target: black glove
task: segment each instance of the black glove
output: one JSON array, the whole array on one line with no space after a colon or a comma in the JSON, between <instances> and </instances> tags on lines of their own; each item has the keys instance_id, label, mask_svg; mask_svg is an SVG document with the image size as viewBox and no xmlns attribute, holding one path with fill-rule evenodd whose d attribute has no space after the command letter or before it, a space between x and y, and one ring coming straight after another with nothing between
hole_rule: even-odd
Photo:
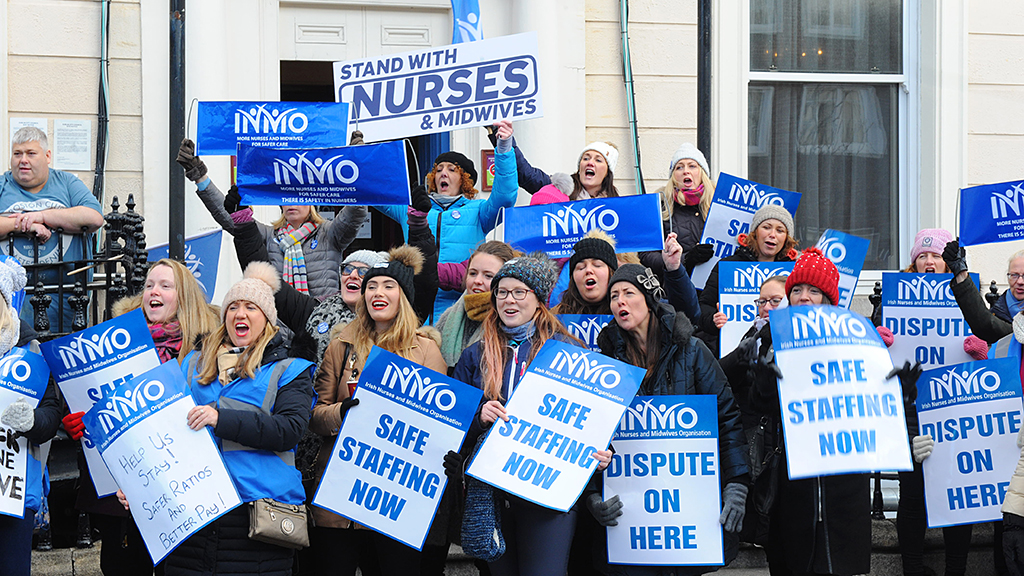
<instances>
[{"instance_id":1,"label":"black glove","mask_svg":"<svg viewBox=\"0 0 1024 576\"><path fill-rule=\"evenodd\" d=\"M199 157L195 156L195 143L187 138L182 141L180 146L176 161L185 170L185 174L188 179L193 182L201 180L207 173L207 168L205 164Z\"/></svg>"},{"instance_id":2,"label":"black glove","mask_svg":"<svg viewBox=\"0 0 1024 576\"><path fill-rule=\"evenodd\" d=\"M622 511L623 504L617 494L607 501L603 501L600 493L592 493L587 497L586 502L588 508L600 525L605 526L614 526L618 525L617 518L623 514Z\"/></svg>"},{"instance_id":3,"label":"black glove","mask_svg":"<svg viewBox=\"0 0 1024 576\"><path fill-rule=\"evenodd\" d=\"M445 455L443 461L443 466L447 477L454 482L462 482L463 478L463 471L462 467L463 463L463 456L457 452L449 450Z\"/></svg>"},{"instance_id":4,"label":"black glove","mask_svg":"<svg viewBox=\"0 0 1024 576\"><path fill-rule=\"evenodd\" d=\"M916 402L917 392L916 383L923 371L921 363L917 362L912 366L907 360L902 367L896 367L886 376L886 380L898 376L903 388L904 403L912 403Z\"/></svg>"},{"instance_id":5,"label":"black glove","mask_svg":"<svg viewBox=\"0 0 1024 576\"><path fill-rule=\"evenodd\" d=\"M348 410L355 406L359 405L359 399L349 397L341 401L340 406L340 415L343 420Z\"/></svg>"},{"instance_id":6,"label":"black glove","mask_svg":"<svg viewBox=\"0 0 1024 576\"><path fill-rule=\"evenodd\" d=\"M418 185L411 190L411 205L414 209L425 213L431 211L432 204L425 187L421 185Z\"/></svg>"},{"instance_id":7,"label":"black glove","mask_svg":"<svg viewBox=\"0 0 1024 576\"><path fill-rule=\"evenodd\" d=\"M781 371L775 362L768 362L765 357L761 356L753 363L748 371L748 378L755 382L764 381L770 382L774 385L775 379L781 379L782 375Z\"/></svg>"},{"instance_id":8,"label":"black glove","mask_svg":"<svg viewBox=\"0 0 1024 576\"><path fill-rule=\"evenodd\" d=\"M698 265L709 261L714 256L714 247L708 243L696 245L687 252L684 258L684 266L690 271Z\"/></svg>"},{"instance_id":9,"label":"black glove","mask_svg":"<svg viewBox=\"0 0 1024 576\"><path fill-rule=\"evenodd\" d=\"M236 185L232 185L225 197L223 205L224 209L230 214L237 212L248 207L241 205L241 199L240 194Z\"/></svg>"},{"instance_id":10,"label":"black glove","mask_svg":"<svg viewBox=\"0 0 1024 576\"><path fill-rule=\"evenodd\" d=\"M942 253L942 257L947 267L947 271L955 275L968 270L966 262L966 251L960 244L957 238L947 243Z\"/></svg>"},{"instance_id":11,"label":"black glove","mask_svg":"<svg viewBox=\"0 0 1024 576\"><path fill-rule=\"evenodd\" d=\"M757 361L757 339L755 335L747 338L742 339L735 349L735 358L738 365L750 367L754 365Z\"/></svg>"},{"instance_id":12,"label":"black glove","mask_svg":"<svg viewBox=\"0 0 1024 576\"><path fill-rule=\"evenodd\" d=\"M1011 576L1020 576L1024 571L1024 517L1009 513L1003 513L1003 534L1002 538L1003 552L1006 561L1008 572Z\"/></svg>"}]
</instances>

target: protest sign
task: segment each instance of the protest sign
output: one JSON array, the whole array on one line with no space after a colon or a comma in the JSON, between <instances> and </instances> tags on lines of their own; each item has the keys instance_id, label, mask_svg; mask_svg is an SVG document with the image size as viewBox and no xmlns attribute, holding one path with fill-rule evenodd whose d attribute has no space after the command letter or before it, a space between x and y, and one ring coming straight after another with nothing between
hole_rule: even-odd
<instances>
[{"instance_id":1,"label":"protest sign","mask_svg":"<svg viewBox=\"0 0 1024 576\"><path fill-rule=\"evenodd\" d=\"M197 143L197 154L234 156L240 143L253 147L296 148L320 148L346 146L348 142L348 127L349 107L348 103L304 102L264 102L204 101L198 102Z\"/></svg>"},{"instance_id":2,"label":"protest sign","mask_svg":"<svg viewBox=\"0 0 1024 576\"><path fill-rule=\"evenodd\" d=\"M217 273L221 250L223 230L217 229L184 239L185 241L185 251L183 263L189 270L205 293L207 303L211 300L216 290ZM164 258L168 258L168 244L164 243L148 248L148 262L154 262Z\"/></svg>"},{"instance_id":3,"label":"protest sign","mask_svg":"<svg viewBox=\"0 0 1024 576\"><path fill-rule=\"evenodd\" d=\"M1002 520L1001 505L1020 456L1016 438L1021 425L1021 382L1019 372L1019 357L956 364L924 372L918 380L917 408L920 433L930 435L935 443L932 453L923 463L926 508L929 528Z\"/></svg>"},{"instance_id":4,"label":"protest sign","mask_svg":"<svg viewBox=\"0 0 1024 576\"><path fill-rule=\"evenodd\" d=\"M422 547L447 482L443 467L444 456L449 450L458 451L476 413L482 393L479 389L453 379L374 346L368 357L354 394L360 404L347 412L322 479L313 500L314 505L337 513L418 550Z\"/></svg>"},{"instance_id":5,"label":"protest sign","mask_svg":"<svg viewBox=\"0 0 1024 576\"><path fill-rule=\"evenodd\" d=\"M565 512L574 504L597 466L597 460L591 457L592 452L606 448L625 409L632 401L645 374L644 370L587 350L549 339L538 353L517 386L505 406L509 420L494 422L466 473L505 491L543 506Z\"/></svg>"},{"instance_id":6,"label":"protest sign","mask_svg":"<svg viewBox=\"0 0 1024 576\"><path fill-rule=\"evenodd\" d=\"M349 103L352 109L351 120L363 134L366 142L375 142L493 124L502 119L519 121L543 116L537 64L537 37L535 32L520 34L389 55L334 63L335 101Z\"/></svg>"},{"instance_id":7,"label":"protest sign","mask_svg":"<svg viewBox=\"0 0 1024 576\"><path fill-rule=\"evenodd\" d=\"M720 344L719 349L720 357L724 357L733 351L758 315L758 311L755 301L759 298L761 285L769 278L776 276L788 276L793 270L794 262L778 262L766 263L743 261L721 261L719 265L719 289L720 311L726 315L727 323L720 329ZM788 301L784 299L782 306L786 306Z\"/></svg>"},{"instance_id":8,"label":"protest sign","mask_svg":"<svg viewBox=\"0 0 1024 576\"><path fill-rule=\"evenodd\" d=\"M592 230L602 230L614 239L616 252L661 251L664 246L661 215L660 196L656 194L640 195L586 200L575 202L508 208L504 210L504 241L523 252L543 251L553 258L570 257L573 252L573 245Z\"/></svg>"},{"instance_id":9,"label":"protest sign","mask_svg":"<svg viewBox=\"0 0 1024 576\"><path fill-rule=\"evenodd\" d=\"M792 306L770 312L770 323L777 363L783 375L778 384L784 431L789 478L796 479L825 475L888 470L911 470L910 450L906 437L906 424L899 378L885 379L893 367L884 344L870 321L856 313L834 306Z\"/></svg>"},{"instance_id":10,"label":"protest sign","mask_svg":"<svg viewBox=\"0 0 1024 576\"><path fill-rule=\"evenodd\" d=\"M26 494L30 482L38 480L42 473L41 469L37 470L38 476L29 478L28 460L29 440L4 424L0 429L0 514L23 518ZM49 369L43 357L22 348L13 348L8 354L0 358L0 411L20 399L24 399L33 409L37 406L44 393L49 380ZM41 462L40 467L47 463Z\"/></svg>"},{"instance_id":11,"label":"protest sign","mask_svg":"<svg viewBox=\"0 0 1024 576\"><path fill-rule=\"evenodd\" d=\"M961 245L968 246L987 243L1006 242L1024 238L1024 215L1022 215L1022 196L1024 196L1024 181L1008 182L964 188L960 190L959 228Z\"/></svg>"},{"instance_id":12,"label":"protest sign","mask_svg":"<svg viewBox=\"0 0 1024 576\"><path fill-rule=\"evenodd\" d=\"M134 519L155 565L183 541L212 521L242 503L208 427L193 432L187 424L187 413L196 406L178 362L170 361L128 381L122 382L109 392L82 417L90 437L129 503Z\"/></svg>"},{"instance_id":13,"label":"protest sign","mask_svg":"<svg viewBox=\"0 0 1024 576\"><path fill-rule=\"evenodd\" d=\"M260 148L241 146L238 152L238 189L244 205L409 205L410 191L406 170L406 158L404 142L396 141L381 144L304 150Z\"/></svg>"},{"instance_id":14,"label":"protest sign","mask_svg":"<svg viewBox=\"0 0 1024 576\"><path fill-rule=\"evenodd\" d=\"M839 301L836 306L849 308L867 253L870 244L870 240L859 237L839 231L829 229L824 232L817 242L816 247L822 250L823 254L836 265L839 275Z\"/></svg>"},{"instance_id":15,"label":"protest sign","mask_svg":"<svg viewBox=\"0 0 1024 576\"><path fill-rule=\"evenodd\" d=\"M703 289L711 272L720 259L731 256L737 247L739 234L750 232L750 224L754 213L764 205L772 204L784 207L789 213L795 215L802 194L772 187L733 176L724 172L720 174L702 236L701 243L708 243L714 246L715 253L708 262L695 267L691 277L696 288ZM794 231L790 230L788 235L793 236Z\"/></svg>"},{"instance_id":16,"label":"protest sign","mask_svg":"<svg viewBox=\"0 0 1024 576\"><path fill-rule=\"evenodd\" d=\"M971 357L963 350L964 339L972 333L952 293L950 286L953 274L921 273L883 273L882 290L882 305L883 325L893 333L894 341L888 352L896 366L908 361L912 364L919 360L925 369L972 361ZM970 277L977 287L978 275L972 273Z\"/></svg>"},{"instance_id":17,"label":"protest sign","mask_svg":"<svg viewBox=\"0 0 1024 576\"><path fill-rule=\"evenodd\" d=\"M616 451L604 477L604 500L618 494L623 505L617 526L607 527L608 563L672 566L693 565L724 565L723 534L719 519L721 512L718 442L717 399L714 395L675 396L637 396L624 414L613 441Z\"/></svg>"},{"instance_id":18,"label":"protest sign","mask_svg":"<svg viewBox=\"0 0 1024 576\"><path fill-rule=\"evenodd\" d=\"M87 412L111 390L160 365L158 356L142 310L138 309L79 332L41 344L41 349L55 381L59 385L71 412ZM114 493L117 489L116 483L100 457L94 442L88 434L82 440L84 453L98 497L103 497Z\"/></svg>"},{"instance_id":19,"label":"protest sign","mask_svg":"<svg viewBox=\"0 0 1024 576\"><path fill-rule=\"evenodd\" d=\"M559 314L558 318L573 336L575 336L584 342L589 349L596 352L601 352L597 343L597 338L602 329L609 323L613 321L613 315L595 314Z\"/></svg>"}]
</instances>

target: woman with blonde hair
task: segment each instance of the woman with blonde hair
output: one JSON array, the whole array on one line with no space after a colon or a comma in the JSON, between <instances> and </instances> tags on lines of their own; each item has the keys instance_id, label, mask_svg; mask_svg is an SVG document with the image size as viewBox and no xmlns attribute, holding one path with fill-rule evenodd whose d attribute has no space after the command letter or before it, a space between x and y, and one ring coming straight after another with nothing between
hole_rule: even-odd
<instances>
[{"instance_id":1,"label":"woman with blonde hair","mask_svg":"<svg viewBox=\"0 0 1024 576\"><path fill-rule=\"evenodd\" d=\"M415 297L413 278L423 267L423 256L419 250L410 246L401 246L390 251L390 261L369 268L363 278L361 299L356 303L356 317L331 340L316 376L315 388L317 397L310 422L310 430L325 437L314 468L315 484L319 484L335 444L331 439L337 436L347 411L359 403L351 397L371 348L377 346L437 372L445 373L446 365L439 349L439 336L433 328L422 328L411 303ZM313 573L354 574L363 536L354 532L356 527L350 520L318 507L312 507L315 525L310 534L314 568ZM382 575L420 574L421 552L374 531L368 536L374 544ZM429 554L432 548L443 548L447 553L447 519L452 500L446 489L425 543L423 555Z\"/></svg>"}]
</instances>

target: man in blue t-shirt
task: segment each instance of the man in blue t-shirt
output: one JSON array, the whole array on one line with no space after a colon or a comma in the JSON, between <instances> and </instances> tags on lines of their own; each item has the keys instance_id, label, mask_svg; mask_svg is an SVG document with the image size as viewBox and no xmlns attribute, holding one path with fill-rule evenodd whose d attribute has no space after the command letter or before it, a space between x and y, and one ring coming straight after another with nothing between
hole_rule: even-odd
<instances>
[{"instance_id":1,"label":"man in blue t-shirt","mask_svg":"<svg viewBox=\"0 0 1024 576\"><path fill-rule=\"evenodd\" d=\"M100 204L80 179L69 173L49 168L51 156L45 132L33 127L24 127L16 131L12 143L11 169L0 178L0 239L1 252L14 256L25 265L33 264L35 257L32 237L15 236L12 243L6 238L12 233L34 233L39 240L38 263L49 264L64 262L65 266L35 270L29 268L29 287L40 281L49 286L64 282L67 291L73 286L73 279L64 277L66 272L74 268L74 262L87 257L82 237L70 235L82 232L93 233L104 223ZM49 310L50 330L55 332L61 329L58 319L61 304L53 293ZM65 298L63 331L70 331L73 314ZM58 249L58 237L51 232L58 228L65 230L62 255ZM33 325L31 306L26 304L21 309L21 317Z\"/></svg>"}]
</instances>

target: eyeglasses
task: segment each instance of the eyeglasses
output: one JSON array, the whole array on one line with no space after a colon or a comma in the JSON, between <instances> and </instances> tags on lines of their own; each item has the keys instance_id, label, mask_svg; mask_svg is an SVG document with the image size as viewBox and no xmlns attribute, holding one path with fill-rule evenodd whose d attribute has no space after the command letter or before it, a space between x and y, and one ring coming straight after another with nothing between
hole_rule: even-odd
<instances>
[{"instance_id":1,"label":"eyeglasses","mask_svg":"<svg viewBox=\"0 0 1024 576\"><path fill-rule=\"evenodd\" d=\"M1016 273L1007 273L1006 277L1010 283L1014 283L1023 278L1024 278L1024 274Z\"/></svg>"},{"instance_id":2,"label":"eyeglasses","mask_svg":"<svg viewBox=\"0 0 1024 576\"><path fill-rule=\"evenodd\" d=\"M343 269L343 275L350 275L353 271L357 272L360 278L364 277L370 267L366 266L356 266L349 264L351 265L345 265Z\"/></svg>"},{"instance_id":3,"label":"eyeglasses","mask_svg":"<svg viewBox=\"0 0 1024 576\"><path fill-rule=\"evenodd\" d=\"M516 289L510 290L503 288L498 288L494 293L497 300L503 300L511 295L514 300L521 301L525 299L528 293L533 292L533 290L523 289Z\"/></svg>"},{"instance_id":4,"label":"eyeglasses","mask_svg":"<svg viewBox=\"0 0 1024 576\"><path fill-rule=\"evenodd\" d=\"M769 299L757 299L753 302L759 307L764 307L769 304L773 307L778 307L783 300L782 296Z\"/></svg>"}]
</instances>

